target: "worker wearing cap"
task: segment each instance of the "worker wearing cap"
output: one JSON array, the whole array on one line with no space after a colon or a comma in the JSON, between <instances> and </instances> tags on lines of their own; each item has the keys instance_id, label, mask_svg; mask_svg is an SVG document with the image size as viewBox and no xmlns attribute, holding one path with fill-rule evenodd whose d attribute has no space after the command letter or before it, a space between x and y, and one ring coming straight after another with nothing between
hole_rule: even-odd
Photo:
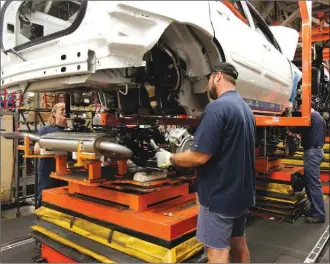
<instances>
[{"instance_id":1,"label":"worker wearing cap","mask_svg":"<svg viewBox=\"0 0 330 264\"><path fill-rule=\"evenodd\" d=\"M320 166L324 158L324 152L323 148L327 131L325 120L323 118L320 113L311 108L311 127L295 127L291 129L293 132L302 134L302 140L301 144L304 150L304 175L306 183L306 192L310 205L306 209L306 223L325 223L325 209L322 186L320 179Z\"/></svg>"},{"instance_id":2,"label":"worker wearing cap","mask_svg":"<svg viewBox=\"0 0 330 264\"><path fill-rule=\"evenodd\" d=\"M245 238L245 225L248 213L248 208L255 205L255 172L254 168L255 130L255 122L253 113L249 107L235 89L238 73L234 66L229 63L221 63L214 67L208 77L208 89L210 96L214 101L208 104L202 115L200 124L195 134L192 148L185 152L173 154L163 149L156 154L158 167L164 168L169 166L192 167L197 167L197 191L200 204L200 208L198 216L197 231L196 238L206 246L209 262L229 262L230 249L232 254L232 262L250 262L249 252Z\"/></svg>"},{"instance_id":3,"label":"worker wearing cap","mask_svg":"<svg viewBox=\"0 0 330 264\"><path fill-rule=\"evenodd\" d=\"M41 205L42 195L42 191L46 189L52 188L64 185L65 182L55 179L51 178L50 175L51 172L55 171L55 159L51 158L40 158L38 164L37 172L38 174L38 188L36 208L39 208ZM39 129L36 134L40 136L50 133L63 131L67 123L67 119L65 115L65 103L59 103L54 106L48 120L48 125L45 126ZM36 155L40 154L40 147L37 142L34 147L34 152Z\"/></svg>"}]
</instances>

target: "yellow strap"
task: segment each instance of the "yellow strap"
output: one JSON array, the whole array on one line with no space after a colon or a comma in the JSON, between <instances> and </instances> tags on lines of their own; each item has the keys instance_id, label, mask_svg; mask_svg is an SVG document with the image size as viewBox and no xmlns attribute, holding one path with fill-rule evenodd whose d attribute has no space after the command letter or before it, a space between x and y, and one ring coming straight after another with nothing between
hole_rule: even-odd
<instances>
[{"instance_id":1,"label":"yellow strap","mask_svg":"<svg viewBox=\"0 0 330 264\"><path fill-rule=\"evenodd\" d=\"M292 200L288 200L277 198L266 196L258 196L257 194L257 199L263 200L267 200L272 201L281 202L291 204L295 204L298 200L299 199Z\"/></svg>"},{"instance_id":2,"label":"yellow strap","mask_svg":"<svg viewBox=\"0 0 330 264\"><path fill-rule=\"evenodd\" d=\"M92 251L73 242L68 240L53 232L43 227L36 225L31 227L32 229L37 231L58 242L75 249L80 252L86 255L90 256L99 261L103 263L116 263L116 262L104 256L98 254Z\"/></svg>"},{"instance_id":3,"label":"yellow strap","mask_svg":"<svg viewBox=\"0 0 330 264\"><path fill-rule=\"evenodd\" d=\"M68 230L112 248L147 262L156 263L167 263L180 262L185 260L199 251L203 249L202 244L198 241L194 237L185 241L174 248L168 249L129 235L107 228L93 223L77 217L70 228L71 216L45 207L41 207L34 212L44 220L52 223ZM110 243L108 241L109 235L112 231L112 235Z\"/></svg>"},{"instance_id":4,"label":"yellow strap","mask_svg":"<svg viewBox=\"0 0 330 264\"><path fill-rule=\"evenodd\" d=\"M275 183L271 183L259 182L259 180L256 184L256 189L259 190L271 192L283 194L290 195L293 193L293 189L291 185Z\"/></svg>"}]
</instances>

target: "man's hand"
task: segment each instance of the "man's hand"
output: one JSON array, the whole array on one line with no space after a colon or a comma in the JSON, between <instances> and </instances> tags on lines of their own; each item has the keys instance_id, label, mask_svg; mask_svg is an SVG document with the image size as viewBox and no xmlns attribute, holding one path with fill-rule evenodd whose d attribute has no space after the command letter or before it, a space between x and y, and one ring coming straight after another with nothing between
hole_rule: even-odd
<instances>
[{"instance_id":1,"label":"man's hand","mask_svg":"<svg viewBox=\"0 0 330 264\"><path fill-rule=\"evenodd\" d=\"M172 165L171 162L172 153L169 152L163 149L160 149L156 154L155 156L157 160L157 166L160 168L167 168L171 166Z\"/></svg>"}]
</instances>

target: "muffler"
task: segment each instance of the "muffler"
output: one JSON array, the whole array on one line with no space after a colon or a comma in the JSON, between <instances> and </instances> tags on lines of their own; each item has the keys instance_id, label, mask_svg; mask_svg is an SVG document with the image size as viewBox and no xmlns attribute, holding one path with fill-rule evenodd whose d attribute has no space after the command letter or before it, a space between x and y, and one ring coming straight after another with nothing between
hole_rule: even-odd
<instances>
[{"instance_id":1,"label":"muffler","mask_svg":"<svg viewBox=\"0 0 330 264\"><path fill-rule=\"evenodd\" d=\"M63 132L59 132L49 133L40 137L40 136L29 133L21 132L2 132L0 135L7 139L24 139L24 137L29 137L33 141L38 142L40 147L44 149L55 151L75 152L77 151L79 142L80 142L80 147L82 152L94 153L108 157L124 158L127 159L131 158L133 155L132 151L128 148L115 142L116 140L115 135L111 136L107 134L103 133L83 133Z\"/></svg>"}]
</instances>

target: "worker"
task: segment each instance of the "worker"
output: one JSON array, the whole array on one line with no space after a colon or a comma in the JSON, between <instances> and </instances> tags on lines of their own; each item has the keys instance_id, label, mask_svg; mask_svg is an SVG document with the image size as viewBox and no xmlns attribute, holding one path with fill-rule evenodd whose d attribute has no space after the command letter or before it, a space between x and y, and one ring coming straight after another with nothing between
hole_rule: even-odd
<instances>
[{"instance_id":1,"label":"worker","mask_svg":"<svg viewBox=\"0 0 330 264\"><path fill-rule=\"evenodd\" d=\"M301 144L304 150L304 175L306 183L305 189L310 205L305 209L306 213L305 221L308 223L325 223L325 208L323 196L322 185L320 179L320 166L324 158L324 152L323 148L325 141L327 130L325 121L322 117L319 112L315 111L313 107L311 109L311 126L307 127L297 127L291 128L292 132L301 134L302 138Z\"/></svg>"},{"instance_id":2,"label":"worker","mask_svg":"<svg viewBox=\"0 0 330 264\"><path fill-rule=\"evenodd\" d=\"M38 164L37 172L38 174L38 188L36 208L39 208L41 205L42 195L42 191L46 189L52 188L65 185L65 182L50 177L50 173L55 170L55 159L51 158L40 158ZM65 103L57 103L52 109L48 121L48 125L43 127L38 130L36 134L40 136L50 133L62 131L64 130L67 124L67 119L65 115ZM34 150L34 154L39 155L40 153L40 147L38 143L35 143Z\"/></svg>"},{"instance_id":3,"label":"worker","mask_svg":"<svg viewBox=\"0 0 330 264\"><path fill-rule=\"evenodd\" d=\"M210 97L214 101L208 104L202 114L200 123L196 131L192 148L187 151L173 154L163 149L156 153L157 167L166 168L171 166L188 167L197 167L197 191L200 207L198 216L196 238L206 247L208 261L212 263L228 263L231 255L232 262L250 262L250 256L245 237L245 226L248 214L248 208L255 205L255 171L254 167L255 135L255 119L252 111L236 90L236 81L238 77L238 72L232 64L224 62L213 68L211 74L208 75L208 89Z\"/></svg>"}]
</instances>

